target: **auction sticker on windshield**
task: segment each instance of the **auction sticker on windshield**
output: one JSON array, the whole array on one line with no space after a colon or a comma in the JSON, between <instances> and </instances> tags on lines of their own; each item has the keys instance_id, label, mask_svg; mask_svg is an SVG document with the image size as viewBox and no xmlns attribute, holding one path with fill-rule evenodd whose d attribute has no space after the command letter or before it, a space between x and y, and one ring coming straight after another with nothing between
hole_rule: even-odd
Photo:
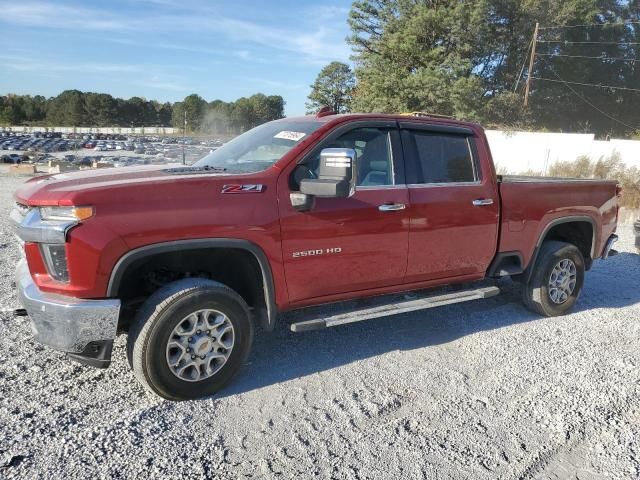
<instances>
[{"instance_id":1,"label":"auction sticker on windshield","mask_svg":"<svg viewBox=\"0 0 640 480\"><path fill-rule=\"evenodd\" d=\"M274 138L291 140L296 142L300 140L308 134L302 132L288 131L282 131L273 136L275 137Z\"/></svg>"}]
</instances>

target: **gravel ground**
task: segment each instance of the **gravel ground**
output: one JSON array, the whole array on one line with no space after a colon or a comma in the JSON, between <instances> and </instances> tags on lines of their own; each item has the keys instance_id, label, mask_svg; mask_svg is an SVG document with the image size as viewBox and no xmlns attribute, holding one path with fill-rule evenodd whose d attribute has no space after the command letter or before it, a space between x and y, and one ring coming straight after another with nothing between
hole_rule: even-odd
<instances>
[{"instance_id":1,"label":"gravel ground","mask_svg":"<svg viewBox=\"0 0 640 480\"><path fill-rule=\"evenodd\" d=\"M517 300L517 288L509 281L499 282L505 294L486 301L459 305L304 334L292 334L283 323L273 334L258 335L249 362L234 383L217 397L181 403L163 402L145 395L126 365L123 336L118 339L111 368L100 371L65 361L62 355L33 343L27 320L0 313L0 478L208 478L270 477L299 478L492 478L640 478L640 257L634 252L631 228L621 227L620 255L596 265L587 275L585 288L575 313L562 318L542 319L524 309ZM16 306L11 287L14 264L19 256L7 221L12 192L22 179L0 177L0 309Z\"/></svg>"}]
</instances>

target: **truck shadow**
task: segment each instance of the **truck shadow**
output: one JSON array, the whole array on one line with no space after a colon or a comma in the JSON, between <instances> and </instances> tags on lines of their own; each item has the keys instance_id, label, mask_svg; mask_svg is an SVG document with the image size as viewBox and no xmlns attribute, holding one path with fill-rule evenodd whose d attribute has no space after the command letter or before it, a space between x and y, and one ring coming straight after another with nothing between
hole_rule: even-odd
<instances>
[{"instance_id":1,"label":"truck shadow","mask_svg":"<svg viewBox=\"0 0 640 480\"><path fill-rule=\"evenodd\" d=\"M247 365L233 383L219 395L223 397L241 393L339 367L360 360L397 350L410 350L445 344L471 334L544 319L525 309L520 302L520 286L509 280L499 280L498 285L502 291L501 295L489 299L397 315L308 333L294 333L289 330L289 323L303 320L302 313L296 312L282 315L274 332L270 333L259 332ZM619 308L640 302L640 256L629 253L622 253L604 262L597 262L587 275L584 289L575 312L593 309ZM327 315L331 314L331 306L323 307Z\"/></svg>"}]
</instances>

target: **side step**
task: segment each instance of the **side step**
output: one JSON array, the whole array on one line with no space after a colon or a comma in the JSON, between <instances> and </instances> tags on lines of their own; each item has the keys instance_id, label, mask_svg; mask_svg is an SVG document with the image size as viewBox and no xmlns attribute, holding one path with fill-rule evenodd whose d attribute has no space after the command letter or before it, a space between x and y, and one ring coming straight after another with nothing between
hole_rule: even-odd
<instances>
[{"instance_id":1,"label":"side step","mask_svg":"<svg viewBox=\"0 0 640 480\"><path fill-rule=\"evenodd\" d=\"M303 332L315 330L398 314L422 310L452 304L493 297L500 293L499 288L492 286L440 295L391 303L335 315L323 318L294 323L290 327L293 332Z\"/></svg>"}]
</instances>

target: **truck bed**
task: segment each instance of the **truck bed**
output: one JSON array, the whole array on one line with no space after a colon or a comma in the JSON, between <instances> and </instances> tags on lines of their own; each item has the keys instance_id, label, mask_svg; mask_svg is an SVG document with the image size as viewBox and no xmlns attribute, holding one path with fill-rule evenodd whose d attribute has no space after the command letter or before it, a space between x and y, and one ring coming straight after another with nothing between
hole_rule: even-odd
<instances>
[{"instance_id":1,"label":"truck bed","mask_svg":"<svg viewBox=\"0 0 640 480\"><path fill-rule=\"evenodd\" d=\"M617 181L604 180L514 176L498 176L498 185L502 206L500 228L499 252L521 252L524 265L528 264L543 233L556 221L577 220L591 223L593 235L592 259L599 258L606 241L615 230L618 212L617 191Z\"/></svg>"}]
</instances>

